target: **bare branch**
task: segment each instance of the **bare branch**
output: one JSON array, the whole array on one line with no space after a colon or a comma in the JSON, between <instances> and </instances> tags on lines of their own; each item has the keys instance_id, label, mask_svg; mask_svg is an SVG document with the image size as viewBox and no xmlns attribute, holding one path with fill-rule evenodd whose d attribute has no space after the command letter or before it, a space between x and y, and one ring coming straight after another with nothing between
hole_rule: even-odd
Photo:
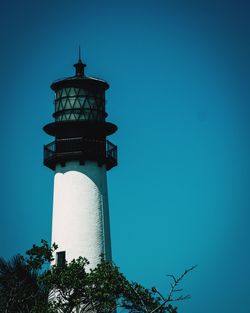
<instances>
[{"instance_id":1,"label":"bare branch","mask_svg":"<svg viewBox=\"0 0 250 313\"><path fill-rule=\"evenodd\" d=\"M176 289L176 287L185 276L191 271L197 267L197 265L195 265L190 268L185 270L180 276L176 278L174 275L166 275L173 279L174 283L171 284L171 287L168 295L161 304L150 312L151 313L152 313L156 312L162 308L163 308L166 303L176 301L180 301L190 299L190 295L186 295L186 296L181 295L180 297L173 299L172 296L173 293L182 290L180 289Z\"/></svg>"},{"instance_id":2,"label":"bare branch","mask_svg":"<svg viewBox=\"0 0 250 313\"><path fill-rule=\"evenodd\" d=\"M164 297L159 291L159 289L158 291L155 287L153 288L152 289L153 292L158 294L164 302L165 298Z\"/></svg>"}]
</instances>

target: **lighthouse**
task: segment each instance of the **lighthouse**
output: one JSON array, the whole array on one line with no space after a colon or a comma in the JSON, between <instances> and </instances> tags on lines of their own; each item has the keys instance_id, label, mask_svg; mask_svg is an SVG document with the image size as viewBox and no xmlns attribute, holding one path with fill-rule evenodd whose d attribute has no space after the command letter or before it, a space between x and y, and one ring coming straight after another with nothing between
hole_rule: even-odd
<instances>
[{"instance_id":1,"label":"lighthouse","mask_svg":"<svg viewBox=\"0 0 250 313\"><path fill-rule=\"evenodd\" d=\"M101 79L88 76L84 73L86 65L82 62L79 52L79 60L74 66L76 75L52 82L51 88L55 94L53 120L43 128L46 133L54 137L52 142L44 146L44 165L54 172L54 182L52 228L52 241L59 245L55 257L55 264L62 264L82 256L88 259L93 269L99 262L102 254L107 261L112 260L111 247L107 179L107 172L117 165L117 146L107 140L107 136L116 132L118 126L106 121L107 115L105 108L105 93L109 86L107 82Z\"/></svg>"}]
</instances>

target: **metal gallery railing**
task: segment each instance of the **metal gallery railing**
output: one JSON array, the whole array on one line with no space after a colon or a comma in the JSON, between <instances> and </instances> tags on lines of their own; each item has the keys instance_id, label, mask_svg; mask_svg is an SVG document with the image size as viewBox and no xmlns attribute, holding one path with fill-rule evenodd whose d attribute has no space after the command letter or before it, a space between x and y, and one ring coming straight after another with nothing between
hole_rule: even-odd
<instances>
[{"instance_id":1,"label":"metal gallery railing","mask_svg":"<svg viewBox=\"0 0 250 313\"><path fill-rule=\"evenodd\" d=\"M75 138L59 139L44 146L44 163L48 162L52 159L59 158L63 158L67 160L67 158L71 159L78 158L88 160L88 159L93 160L101 161L105 162L107 159L111 159L117 163L117 146L113 144L107 140L103 141L92 139L87 139L80 137Z\"/></svg>"}]
</instances>

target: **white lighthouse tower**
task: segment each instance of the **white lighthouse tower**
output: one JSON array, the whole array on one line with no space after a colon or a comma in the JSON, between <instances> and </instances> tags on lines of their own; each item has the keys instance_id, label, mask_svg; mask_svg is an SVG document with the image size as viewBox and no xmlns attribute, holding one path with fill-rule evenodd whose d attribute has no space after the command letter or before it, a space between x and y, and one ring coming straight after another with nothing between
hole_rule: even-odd
<instances>
[{"instance_id":1,"label":"white lighthouse tower","mask_svg":"<svg viewBox=\"0 0 250 313\"><path fill-rule=\"evenodd\" d=\"M111 248L107 183L107 171L117 165L117 147L108 141L106 137L114 133L117 129L116 125L106 122L107 114L105 110L105 92L110 86L103 80L86 76L84 72L85 65L79 55L79 61L75 65L75 76L56 81L50 87L55 93L55 112L53 113L54 121L44 127L44 132L56 138L53 142L44 146L44 165L48 167L54 171L53 219L52 224L52 241L58 245L55 261L59 264L71 260L80 256L85 257L90 261L90 266L95 267L100 260L100 255L103 254L106 260L111 260Z\"/></svg>"}]
</instances>

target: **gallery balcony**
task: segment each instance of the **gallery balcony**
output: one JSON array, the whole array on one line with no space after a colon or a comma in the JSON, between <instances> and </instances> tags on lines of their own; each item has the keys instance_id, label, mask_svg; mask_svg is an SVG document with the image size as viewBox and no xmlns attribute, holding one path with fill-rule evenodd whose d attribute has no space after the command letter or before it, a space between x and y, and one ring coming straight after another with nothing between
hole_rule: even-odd
<instances>
[{"instance_id":1,"label":"gallery balcony","mask_svg":"<svg viewBox=\"0 0 250 313\"><path fill-rule=\"evenodd\" d=\"M48 167L53 170L55 169L57 164L61 164L63 166L69 161L79 161L82 165L87 161L95 161L101 166L105 164L107 169L108 170L112 168L117 165L117 146L108 141L100 141L93 139L86 139L80 137L76 138L59 139L44 146L44 165Z\"/></svg>"}]
</instances>

